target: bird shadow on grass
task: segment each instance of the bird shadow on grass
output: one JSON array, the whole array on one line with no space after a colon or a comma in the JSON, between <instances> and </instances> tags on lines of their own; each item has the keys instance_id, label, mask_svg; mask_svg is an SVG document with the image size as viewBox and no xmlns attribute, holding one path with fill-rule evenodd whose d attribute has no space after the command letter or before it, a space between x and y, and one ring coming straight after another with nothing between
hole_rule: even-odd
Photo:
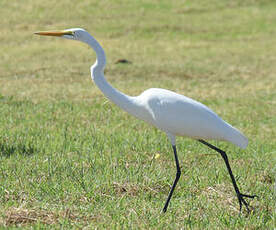
<instances>
[{"instance_id":1,"label":"bird shadow on grass","mask_svg":"<svg viewBox=\"0 0 276 230\"><path fill-rule=\"evenodd\" d=\"M37 152L36 148L29 143L11 143L7 141L3 140L0 140L0 155L4 156L9 157L14 154L26 155L27 156L34 154L36 152Z\"/></svg>"}]
</instances>

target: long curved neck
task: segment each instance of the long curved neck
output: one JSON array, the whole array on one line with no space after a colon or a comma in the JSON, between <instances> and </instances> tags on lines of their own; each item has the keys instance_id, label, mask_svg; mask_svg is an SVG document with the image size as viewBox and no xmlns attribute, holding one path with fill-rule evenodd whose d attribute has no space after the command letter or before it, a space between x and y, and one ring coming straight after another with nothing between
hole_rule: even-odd
<instances>
[{"instance_id":1,"label":"long curved neck","mask_svg":"<svg viewBox=\"0 0 276 230\"><path fill-rule=\"evenodd\" d=\"M106 63L106 58L105 53L103 49L97 41L90 35L89 35L85 41L88 45L92 47L96 53L97 59L93 66L91 66L91 75L92 79L98 87L103 93L107 98L116 104L121 108L134 115L135 115L135 111L139 108L135 102L135 98L124 94L111 86L106 80L104 77L104 73L103 73Z\"/></svg>"}]
</instances>

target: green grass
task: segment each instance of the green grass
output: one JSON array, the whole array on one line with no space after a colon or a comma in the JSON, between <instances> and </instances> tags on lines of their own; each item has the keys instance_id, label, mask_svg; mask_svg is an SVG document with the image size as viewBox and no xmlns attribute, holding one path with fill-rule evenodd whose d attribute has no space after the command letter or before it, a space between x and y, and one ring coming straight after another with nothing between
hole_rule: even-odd
<instances>
[{"instance_id":1,"label":"green grass","mask_svg":"<svg viewBox=\"0 0 276 230\"><path fill-rule=\"evenodd\" d=\"M272 0L223 1L219 0L189 1L122 1L15 1L1 0L0 5L1 33L0 94L0 228L47 229L76 229L80 228L97 229L275 229L275 184L276 70L276 2ZM72 28L83 27L96 37L105 48L108 60L105 76L113 86L130 95L137 95L147 88L154 87L167 88L205 103L226 120L244 132L250 140L247 150L241 150L231 144L220 142L211 142L229 153L229 160L241 191L260 196L250 203L254 211L248 215L244 212L239 216L238 202L223 160L219 155L193 140L181 138L177 139L182 175L166 214L160 214L175 174L175 167L171 146L163 133L128 115L107 100L91 81L89 71L96 55L84 44L59 39L34 36L33 32L39 30ZM132 64L114 64L120 58L130 60Z\"/></svg>"}]
</instances>

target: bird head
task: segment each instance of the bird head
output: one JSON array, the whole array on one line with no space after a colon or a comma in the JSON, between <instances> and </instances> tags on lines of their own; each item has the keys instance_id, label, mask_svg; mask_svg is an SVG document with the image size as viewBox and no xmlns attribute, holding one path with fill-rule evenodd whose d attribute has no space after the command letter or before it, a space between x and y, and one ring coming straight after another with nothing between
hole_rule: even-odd
<instances>
[{"instance_id":1,"label":"bird head","mask_svg":"<svg viewBox=\"0 0 276 230\"><path fill-rule=\"evenodd\" d=\"M67 39L80 41L85 43L92 47L96 53L97 58L97 62L96 62L98 69L103 69L106 63L106 60L104 50L94 37L90 35L87 31L81 28L70 28L72 29L68 29L59 31L43 31L35 32L34 34L38 35L47 36L52 36L65 38Z\"/></svg>"},{"instance_id":2,"label":"bird head","mask_svg":"<svg viewBox=\"0 0 276 230\"><path fill-rule=\"evenodd\" d=\"M85 36L87 33L87 31L81 28L70 28L72 29L68 29L59 31L43 31L35 32L34 34L38 35L47 36L51 36L60 37L73 40L77 40L82 41Z\"/></svg>"}]
</instances>

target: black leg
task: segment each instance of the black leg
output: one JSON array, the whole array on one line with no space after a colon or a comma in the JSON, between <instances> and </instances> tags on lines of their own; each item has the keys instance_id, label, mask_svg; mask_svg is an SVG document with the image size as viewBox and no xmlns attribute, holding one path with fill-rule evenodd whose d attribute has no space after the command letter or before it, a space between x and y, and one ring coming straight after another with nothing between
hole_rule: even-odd
<instances>
[{"instance_id":1,"label":"black leg","mask_svg":"<svg viewBox=\"0 0 276 230\"><path fill-rule=\"evenodd\" d=\"M171 189L166 202L163 209L164 214L167 210L167 208L169 204L171 198L175 188L181 175L181 174L178 158L176 148L177 147L173 145L172 148L173 146L174 155L175 159L176 167L177 170L175 179L172 187L171 188Z\"/></svg>"},{"instance_id":2,"label":"black leg","mask_svg":"<svg viewBox=\"0 0 276 230\"><path fill-rule=\"evenodd\" d=\"M240 207L240 212L242 208L242 204L244 204L248 212L249 212L248 204L244 199L244 197L251 198L253 198L257 196L255 195L249 195L240 193L240 192L237 185L233 174L229 163L228 158L225 152L218 148L210 144L203 140L198 140L198 141L216 151L221 154L221 155L223 158L229 173L234 187L236 193L238 198Z\"/></svg>"}]
</instances>

